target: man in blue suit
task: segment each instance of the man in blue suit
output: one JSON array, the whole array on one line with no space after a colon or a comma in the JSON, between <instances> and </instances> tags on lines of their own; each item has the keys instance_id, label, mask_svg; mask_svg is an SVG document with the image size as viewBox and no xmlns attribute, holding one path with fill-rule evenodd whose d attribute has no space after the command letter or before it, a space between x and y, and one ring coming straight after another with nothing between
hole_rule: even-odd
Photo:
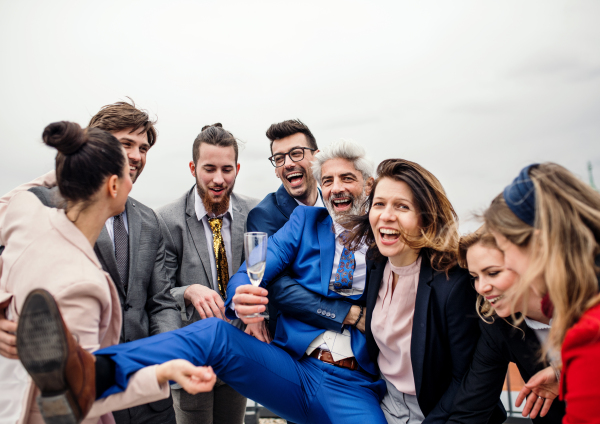
<instances>
[{"instance_id":1,"label":"man in blue suit","mask_svg":"<svg viewBox=\"0 0 600 424\"><path fill-rule=\"evenodd\" d=\"M273 124L266 130L266 135L270 142L271 157L268 158L274 168L276 176L282 183L276 192L270 193L255 207L248 213L247 224L247 232L264 232L271 236L277 232L289 219L296 207L300 205L309 206L324 207L322 196L311 170L311 165L315 154L319 152L315 137L307 126L299 120L287 120L282 122ZM275 334L278 311L273 300L267 305L269 317L267 322L260 322L248 325L246 329L247 333L262 341L269 342ZM338 310L338 316L344 311Z\"/></svg>"},{"instance_id":2,"label":"man in blue suit","mask_svg":"<svg viewBox=\"0 0 600 424\"><path fill-rule=\"evenodd\" d=\"M385 384L377 379L377 367L367 353L365 335L355 327L365 320L361 313L356 321L344 327L341 334L304 323L285 314L280 314L280 323L272 344L263 343L218 319L203 320L179 330L141 341L109 348L96 352L116 363L116 384L103 395L123 390L130 376L142 367L181 357L197 365L211 365L219 377L244 395L257 401L284 418L298 422L386 423L378 403L385 390ZM269 239L267 262L263 283L267 285L285 271L300 284L314 292L331 299L344 299L362 309L366 276L366 247L350 253L344 246L343 228L334 222L345 214L358 212L372 184L372 165L364 156L364 150L353 143L339 142L330 147L331 158L314 171L328 187L328 196L324 199L329 209L298 207L283 228ZM228 314L234 318L231 301L237 288L250 284L243 265L227 286ZM333 315L328 310L324 315Z\"/></svg>"}]
</instances>

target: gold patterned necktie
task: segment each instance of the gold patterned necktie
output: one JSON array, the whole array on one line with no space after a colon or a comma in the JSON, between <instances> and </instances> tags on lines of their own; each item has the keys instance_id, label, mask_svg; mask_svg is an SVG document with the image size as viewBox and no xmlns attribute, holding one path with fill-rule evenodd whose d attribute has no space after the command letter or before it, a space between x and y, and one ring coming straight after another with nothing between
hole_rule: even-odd
<instances>
[{"instance_id":1,"label":"gold patterned necktie","mask_svg":"<svg viewBox=\"0 0 600 424\"><path fill-rule=\"evenodd\" d=\"M219 291L222 297L226 299L226 292L228 280L229 280L228 265L224 243L221 231L223 218L212 218L208 220L213 234L213 246L217 271L217 279Z\"/></svg>"}]
</instances>

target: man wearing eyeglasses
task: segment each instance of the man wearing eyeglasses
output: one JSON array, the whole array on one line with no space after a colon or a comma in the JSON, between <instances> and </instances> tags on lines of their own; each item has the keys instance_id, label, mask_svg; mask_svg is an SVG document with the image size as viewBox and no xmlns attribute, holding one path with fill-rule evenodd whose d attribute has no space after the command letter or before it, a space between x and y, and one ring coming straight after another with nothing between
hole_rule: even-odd
<instances>
[{"instance_id":1,"label":"man wearing eyeglasses","mask_svg":"<svg viewBox=\"0 0 600 424\"><path fill-rule=\"evenodd\" d=\"M308 127L299 120L288 120L273 124L268 128L266 135L270 142L272 155L269 159L275 170L275 175L283 182L278 190L267 195L248 215L247 224L248 231L266 232L270 236L276 233L289 219L295 208L300 205L324 207L321 193L311 170L311 165L315 154L319 152L316 140ZM277 310L270 302L268 306L269 317L268 326L268 333L264 322L247 326L246 332L263 341L269 341L275 333Z\"/></svg>"}]
</instances>

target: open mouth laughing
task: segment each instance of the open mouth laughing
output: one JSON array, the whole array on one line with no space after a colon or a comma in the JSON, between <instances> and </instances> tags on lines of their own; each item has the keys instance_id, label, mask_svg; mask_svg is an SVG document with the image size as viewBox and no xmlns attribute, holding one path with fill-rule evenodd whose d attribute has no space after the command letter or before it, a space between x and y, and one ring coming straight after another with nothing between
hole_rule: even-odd
<instances>
[{"instance_id":1,"label":"open mouth laughing","mask_svg":"<svg viewBox=\"0 0 600 424\"><path fill-rule=\"evenodd\" d=\"M486 297L486 298L492 305L493 306L501 299L505 297L504 295L500 295L496 296Z\"/></svg>"},{"instance_id":2,"label":"open mouth laughing","mask_svg":"<svg viewBox=\"0 0 600 424\"><path fill-rule=\"evenodd\" d=\"M336 213L342 213L350 211L352 208L355 200L353 196L349 194L342 194L337 197L334 195L331 200L331 204L333 208Z\"/></svg>"},{"instance_id":3,"label":"open mouth laughing","mask_svg":"<svg viewBox=\"0 0 600 424\"><path fill-rule=\"evenodd\" d=\"M304 180L304 172L294 171L285 175L285 177L290 183L291 187L294 188L301 186Z\"/></svg>"},{"instance_id":4,"label":"open mouth laughing","mask_svg":"<svg viewBox=\"0 0 600 424\"><path fill-rule=\"evenodd\" d=\"M380 236L381 239L384 244L392 244L399 240L400 236L400 231L396 229L388 228L379 228L379 232Z\"/></svg>"}]
</instances>

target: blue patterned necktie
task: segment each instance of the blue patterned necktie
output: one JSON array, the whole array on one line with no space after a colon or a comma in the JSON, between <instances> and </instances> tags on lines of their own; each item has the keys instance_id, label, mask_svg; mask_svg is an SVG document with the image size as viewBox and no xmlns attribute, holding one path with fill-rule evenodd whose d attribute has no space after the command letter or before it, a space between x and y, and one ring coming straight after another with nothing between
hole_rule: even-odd
<instances>
[{"instance_id":1,"label":"blue patterned necktie","mask_svg":"<svg viewBox=\"0 0 600 424\"><path fill-rule=\"evenodd\" d=\"M354 252L349 250L344 246L336 274L334 284L333 283L334 289L352 289L353 276L356 264ZM348 231L344 231L340 236L341 239L345 244Z\"/></svg>"}]
</instances>

